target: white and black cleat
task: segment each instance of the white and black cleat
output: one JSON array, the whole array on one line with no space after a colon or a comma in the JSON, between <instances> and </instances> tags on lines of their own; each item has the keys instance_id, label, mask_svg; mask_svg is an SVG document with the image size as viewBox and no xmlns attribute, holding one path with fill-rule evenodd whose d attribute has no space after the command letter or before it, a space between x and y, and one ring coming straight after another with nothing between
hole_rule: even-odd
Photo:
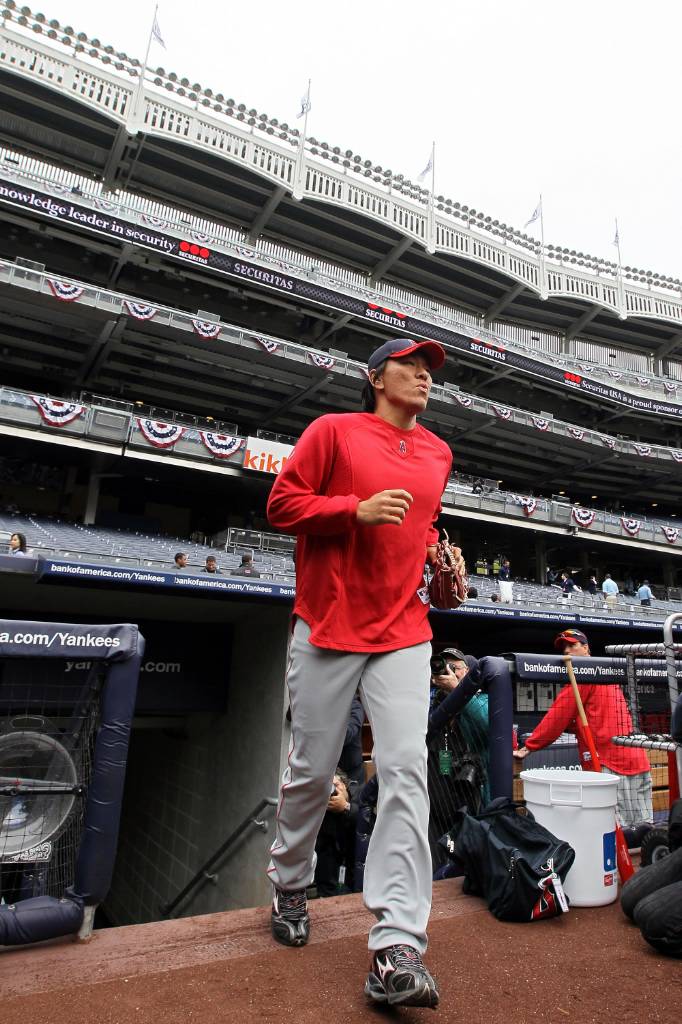
<instances>
[{"instance_id":1,"label":"white and black cleat","mask_svg":"<svg viewBox=\"0 0 682 1024\"><path fill-rule=\"evenodd\" d=\"M439 992L435 981L425 967L420 953L411 946L400 944L377 951L374 955L365 986L365 995L376 1002L397 1006L410 1006L436 1008L439 1001Z\"/></svg>"},{"instance_id":2,"label":"white and black cleat","mask_svg":"<svg viewBox=\"0 0 682 1024\"><path fill-rule=\"evenodd\" d=\"M306 889L287 891L273 886L273 898L271 918L271 926L272 934L275 940L286 946L297 947L303 946L308 942L310 927L310 920L307 908Z\"/></svg>"}]
</instances>

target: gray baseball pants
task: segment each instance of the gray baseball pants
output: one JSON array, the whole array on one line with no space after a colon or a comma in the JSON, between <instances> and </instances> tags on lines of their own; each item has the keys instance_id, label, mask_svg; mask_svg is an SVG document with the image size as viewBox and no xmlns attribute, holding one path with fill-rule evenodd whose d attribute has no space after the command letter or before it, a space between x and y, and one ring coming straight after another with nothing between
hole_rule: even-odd
<instances>
[{"instance_id":1,"label":"gray baseball pants","mask_svg":"<svg viewBox=\"0 0 682 1024\"><path fill-rule=\"evenodd\" d=\"M274 884L285 890L303 889L313 881L315 865L314 843L329 801L332 780L343 745L352 699L358 687L372 729L379 794L376 823L372 834L364 874L364 903L377 919L369 934L370 951L405 942L423 953L427 945L426 929L431 907L432 868L427 836L429 811L426 775L427 755L425 737L427 731L431 646L428 642L392 652L374 654L338 652L315 647L308 642L310 627L298 618L291 640L287 678L292 720L288 765L284 772L274 841L268 873Z\"/></svg>"}]
</instances>

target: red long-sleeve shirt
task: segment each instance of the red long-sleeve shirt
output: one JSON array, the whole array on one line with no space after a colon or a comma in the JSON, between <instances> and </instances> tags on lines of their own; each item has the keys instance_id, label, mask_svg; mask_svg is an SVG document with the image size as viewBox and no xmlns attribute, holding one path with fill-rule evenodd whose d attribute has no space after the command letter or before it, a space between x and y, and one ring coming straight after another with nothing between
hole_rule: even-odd
<instances>
[{"instance_id":1,"label":"red long-sleeve shirt","mask_svg":"<svg viewBox=\"0 0 682 1024\"><path fill-rule=\"evenodd\" d=\"M617 685L577 684L597 753L602 765L622 775L633 775L647 771L651 768L644 749L616 746L611 741L612 736L627 735L632 732L632 721L621 688ZM570 686L564 686L549 710L525 742L526 749L540 750L555 741L563 731L574 732L577 736L581 765L587 764L582 754L587 751L583 727L577 715L576 703Z\"/></svg>"},{"instance_id":2,"label":"red long-sleeve shirt","mask_svg":"<svg viewBox=\"0 0 682 1024\"><path fill-rule=\"evenodd\" d=\"M434 525L440 511L440 500L451 469L452 455L446 443L417 423L412 431L401 430L372 413L326 414L307 427L273 486L268 503L268 517L272 526L298 535L296 558L297 579L294 612L311 626L310 643L323 648L361 652L390 651L418 644L431 638L423 576L427 545L436 543L438 535ZM401 525L364 526L357 522L358 503L385 489L405 489L414 499Z\"/></svg>"}]
</instances>

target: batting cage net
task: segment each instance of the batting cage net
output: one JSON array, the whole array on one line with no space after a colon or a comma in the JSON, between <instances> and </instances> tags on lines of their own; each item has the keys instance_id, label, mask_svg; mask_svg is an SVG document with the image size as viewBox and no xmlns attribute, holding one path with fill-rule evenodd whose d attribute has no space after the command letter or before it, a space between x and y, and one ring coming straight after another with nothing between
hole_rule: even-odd
<instances>
[{"instance_id":1,"label":"batting cage net","mask_svg":"<svg viewBox=\"0 0 682 1024\"><path fill-rule=\"evenodd\" d=\"M83 825L84 797L89 790L95 737L105 672L103 663L92 663L86 671L73 672L74 661L58 660L46 662L2 659L0 663L0 899L7 904L42 895L61 897L74 882L76 859Z\"/></svg>"},{"instance_id":2,"label":"batting cage net","mask_svg":"<svg viewBox=\"0 0 682 1024\"><path fill-rule=\"evenodd\" d=\"M430 733L427 740L428 759L427 764L428 789L430 802L429 839L434 870L447 861L445 849L439 841L453 826L458 812L464 809L475 815L490 801L489 752L489 694L479 691L473 695L463 707L449 718L442 727ZM432 694L432 709L442 703L445 696L442 691L434 690ZM508 742L511 748L512 739L510 734Z\"/></svg>"},{"instance_id":3,"label":"batting cage net","mask_svg":"<svg viewBox=\"0 0 682 1024\"><path fill-rule=\"evenodd\" d=\"M25 944L77 932L83 938L92 930L95 909L108 891L114 865L129 739L144 641L134 624L86 625L0 619L0 945Z\"/></svg>"},{"instance_id":4,"label":"batting cage net","mask_svg":"<svg viewBox=\"0 0 682 1024\"><path fill-rule=\"evenodd\" d=\"M432 675L429 721L427 736L427 774L430 805L429 838L434 874L449 863L444 836L452 830L464 811L477 815L493 798L512 796L512 685L509 666L504 659L492 657L476 659L450 648L432 658L432 671L444 657L448 664L446 674Z\"/></svg>"}]
</instances>

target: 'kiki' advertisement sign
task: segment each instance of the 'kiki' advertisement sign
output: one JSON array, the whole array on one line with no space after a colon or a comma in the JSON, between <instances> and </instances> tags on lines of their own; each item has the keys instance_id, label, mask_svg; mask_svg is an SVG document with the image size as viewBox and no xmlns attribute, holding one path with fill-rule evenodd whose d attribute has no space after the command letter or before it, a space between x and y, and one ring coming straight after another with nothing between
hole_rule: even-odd
<instances>
[{"instance_id":1,"label":"'kiki' advertisement sign","mask_svg":"<svg viewBox=\"0 0 682 1024\"><path fill-rule=\"evenodd\" d=\"M281 471L293 451L293 446L284 443L248 436L244 459L243 468L260 472L278 475Z\"/></svg>"}]
</instances>

